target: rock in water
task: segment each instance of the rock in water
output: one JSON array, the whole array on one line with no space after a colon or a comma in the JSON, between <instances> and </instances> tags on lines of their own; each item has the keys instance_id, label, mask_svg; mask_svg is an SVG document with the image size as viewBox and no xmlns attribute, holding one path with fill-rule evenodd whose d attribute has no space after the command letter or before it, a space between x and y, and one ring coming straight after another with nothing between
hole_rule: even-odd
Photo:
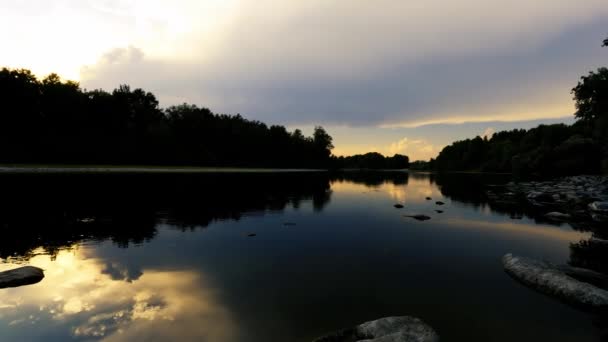
<instances>
[{"instance_id":1,"label":"rock in water","mask_svg":"<svg viewBox=\"0 0 608 342\"><path fill-rule=\"evenodd\" d=\"M589 204L589 209L595 212L606 213L608 213L608 203L607 201L603 202L599 201L596 201Z\"/></svg>"},{"instance_id":2,"label":"rock in water","mask_svg":"<svg viewBox=\"0 0 608 342\"><path fill-rule=\"evenodd\" d=\"M16 269L0 272L0 288L15 287L26 285L34 284L40 282L44 277L44 273L42 269L36 267L30 266L24 266Z\"/></svg>"},{"instance_id":3,"label":"rock in water","mask_svg":"<svg viewBox=\"0 0 608 342\"><path fill-rule=\"evenodd\" d=\"M401 204L395 204L394 207L398 209L404 208L405 207Z\"/></svg>"},{"instance_id":4,"label":"rock in water","mask_svg":"<svg viewBox=\"0 0 608 342\"><path fill-rule=\"evenodd\" d=\"M432 219L428 216L424 215L404 215L404 217L414 218L415 219L421 221L429 220Z\"/></svg>"},{"instance_id":5,"label":"rock in water","mask_svg":"<svg viewBox=\"0 0 608 342\"><path fill-rule=\"evenodd\" d=\"M569 214L567 214L559 212L550 212L544 215L544 216L549 219L556 221L566 221L572 218L573 217Z\"/></svg>"},{"instance_id":6,"label":"rock in water","mask_svg":"<svg viewBox=\"0 0 608 342\"><path fill-rule=\"evenodd\" d=\"M436 204L439 205L444 205L445 203L441 201L437 201Z\"/></svg>"},{"instance_id":7,"label":"rock in water","mask_svg":"<svg viewBox=\"0 0 608 342\"><path fill-rule=\"evenodd\" d=\"M574 306L595 311L603 311L608 309L608 291L602 289L585 282L577 280L568 275L557 266L547 262L506 254L502 260L506 272L521 283L547 295L555 297Z\"/></svg>"},{"instance_id":8,"label":"rock in water","mask_svg":"<svg viewBox=\"0 0 608 342\"><path fill-rule=\"evenodd\" d=\"M403 316L398 317L388 317L368 322L358 325L353 328L343 330L315 339L313 342L390 342L435 342L439 341L439 337L433 329L421 320L415 317Z\"/></svg>"},{"instance_id":9,"label":"rock in water","mask_svg":"<svg viewBox=\"0 0 608 342\"><path fill-rule=\"evenodd\" d=\"M432 198L430 197L426 197L426 200L432 200Z\"/></svg>"}]
</instances>

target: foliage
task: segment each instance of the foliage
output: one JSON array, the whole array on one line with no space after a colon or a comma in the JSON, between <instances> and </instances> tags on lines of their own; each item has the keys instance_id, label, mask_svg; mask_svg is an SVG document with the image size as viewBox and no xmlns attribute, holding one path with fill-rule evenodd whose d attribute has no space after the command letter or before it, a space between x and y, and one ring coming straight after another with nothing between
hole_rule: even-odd
<instances>
[{"instance_id":1,"label":"foliage","mask_svg":"<svg viewBox=\"0 0 608 342\"><path fill-rule=\"evenodd\" d=\"M600 166L601 147L599 143L585 135L585 125L578 123L571 126L562 124L544 125L528 130L519 129L508 131L498 132L489 139L483 139L479 137L456 142L448 146L441 151L435 162L435 167L440 170L499 172L512 172L518 174L564 174L595 173L599 172Z\"/></svg>"},{"instance_id":2,"label":"foliage","mask_svg":"<svg viewBox=\"0 0 608 342\"><path fill-rule=\"evenodd\" d=\"M582 77L572 92L577 110L575 114L577 122L570 126L562 124L543 125L527 130L519 129L495 133L490 139L478 137L455 142L442 150L432 166L441 171L473 171L512 172L518 174L532 174L555 175L608 172L608 68L600 68ZM603 44L608 47L608 38Z\"/></svg>"},{"instance_id":3,"label":"foliage","mask_svg":"<svg viewBox=\"0 0 608 342\"><path fill-rule=\"evenodd\" d=\"M313 137L305 137L299 129L289 133L284 126L268 126L262 122L248 120L239 115L214 114L209 109L187 104L161 109L158 101L152 93L122 85L110 93L103 90L82 90L76 82L63 82L55 73L39 81L29 70L15 70L4 68L0 70L0 163L144 164L220 166L283 167L328 167L333 146L331 136L321 127L315 127Z\"/></svg>"}]
</instances>

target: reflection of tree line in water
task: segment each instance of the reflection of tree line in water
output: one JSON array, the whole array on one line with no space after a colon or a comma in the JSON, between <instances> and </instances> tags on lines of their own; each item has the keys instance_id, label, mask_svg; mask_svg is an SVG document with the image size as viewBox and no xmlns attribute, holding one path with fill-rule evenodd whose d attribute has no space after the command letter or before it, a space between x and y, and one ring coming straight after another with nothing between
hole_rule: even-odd
<instances>
[{"instance_id":1,"label":"reflection of tree line in water","mask_svg":"<svg viewBox=\"0 0 608 342\"><path fill-rule=\"evenodd\" d=\"M207 226L217 220L238 220L247 212L281 211L290 206L297 208L304 202L311 202L314 210L321 211L329 203L331 196L330 183L337 181L351 182L373 187L387 183L406 186L409 178L427 180L438 187L443 195L456 201L479 207L484 206L497 213L518 217L525 215L543 223L542 215L532 207L488 201L485 194L486 184L497 184L508 181L508 177L494 175L464 174L443 175L394 172L354 172L318 173L285 173L173 175L3 175L0 179L4 195L0 199L0 225L3 229L4 238L0 240L0 258L14 256L28 258L36 248L42 247L53 256L60 250L83 240L110 240L120 247L126 247L153 239L157 233L157 223L164 222L183 230ZM608 267L602 261L608 257L608 245L593 239L571 244L571 264L608 273ZM607 238L598 227L584 226L576 229L593 231L596 238Z\"/></svg>"},{"instance_id":2,"label":"reflection of tree line in water","mask_svg":"<svg viewBox=\"0 0 608 342\"><path fill-rule=\"evenodd\" d=\"M135 175L3 175L0 179L3 195L0 199L0 223L4 236L0 241L0 257L31 257L35 249L42 247L48 254L55 255L60 250L83 240L110 240L122 248L152 240L157 233L157 224L164 222L183 230L204 227L217 220L239 220L244 213L274 211L281 211L290 205L297 209L304 202L310 202L315 211L321 211L329 203L331 195L330 182L340 180L375 186L388 181L398 184L407 184L407 173L350 173L332 174L321 172L289 173L214 173L199 175L174 174L152 175L141 174Z\"/></svg>"}]
</instances>

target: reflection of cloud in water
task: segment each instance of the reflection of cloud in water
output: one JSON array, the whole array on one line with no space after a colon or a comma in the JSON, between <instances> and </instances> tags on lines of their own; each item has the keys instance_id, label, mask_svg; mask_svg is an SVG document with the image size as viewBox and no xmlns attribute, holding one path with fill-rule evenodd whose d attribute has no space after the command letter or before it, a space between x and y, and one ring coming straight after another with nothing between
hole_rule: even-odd
<instances>
[{"instance_id":1,"label":"reflection of cloud in water","mask_svg":"<svg viewBox=\"0 0 608 342\"><path fill-rule=\"evenodd\" d=\"M331 183L332 190L336 191L337 193L356 194L366 193L367 194L378 192L388 194L394 201L402 203L406 202L413 203L422 203L426 202L425 198L429 196L435 198L439 198L443 197L435 185L430 185L428 178L416 178L410 177L407 184L397 184L387 181L377 185L371 186L363 184L344 181L335 181Z\"/></svg>"},{"instance_id":2,"label":"reflection of cloud in water","mask_svg":"<svg viewBox=\"0 0 608 342\"><path fill-rule=\"evenodd\" d=\"M138 269L134 269L127 266L122 265L118 263L107 261L105 265L101 272L110 276L114 280L124 280L128 282L132 282L133 280L137 280L143 273Z\"/></svg>"},{"instance_id":3,"label":"reflection of cloud in water","mask_svg":"<svg viewBox=\"0 0 608 342\"><path fill-rule=\"evenodd\" d=\"M212 290L207 288L197 272L148 270L136 273L137 277L130 276L124 267L116 263L111 264L112 270L123 270L117 273L128 276L116 277L116 272L108 272L108 263L89 256L90 250L83 248L70 251L61 251L53 262L49 256L39 255L30 260L30 264L44 269L46 275L42 282L35 285L4 290L0 303L0 320L5 321L9 329L16 329L17 335L27 324L64 325L67 333L79 338L100 339L110 341L165 340L234 341L237 330L230 317L229 312L218 303Z\"/></svg>"}]
</instances>

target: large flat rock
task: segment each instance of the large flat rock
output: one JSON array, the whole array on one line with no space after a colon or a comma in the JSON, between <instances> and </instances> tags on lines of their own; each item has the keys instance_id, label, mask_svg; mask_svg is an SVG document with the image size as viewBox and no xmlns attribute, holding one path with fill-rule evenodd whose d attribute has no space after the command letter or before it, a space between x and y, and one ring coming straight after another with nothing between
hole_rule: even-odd
<instances>
[{"instance_id":1,"label":"large flat rock","mask_svg":"<svg viewBox=\"0 0 608 342\"><path fill-rule=\"evenodd\" d=\"M505 271L514 278L525 285L545 294L554 297L577 307L594 311L603 311L608 310L608 291L600 288L589 283L578 280L569 275L561 268L548 262L506 254L502 260Z\"/></svg>"},{"instance_id":2,"label":"large flat rock","mask_svg":"<svg viewBox=\"0 0 608 342\"><path fill-rule=\"evenodd\" d=\"M44 277L44 273L42 269L36 267L30 266L25 266L19 268L6 271L0 273L0 288L15 287L26 285L34 284L40 282Z\"/></svg>"},{"instance_id":3,"label":"large flat rock","mask_svg":"<svg viewBox=\"0 0 608 342\"><path fill-rule=\"evenodd\" d=\"M341 330L316 339L312 342L438 342L439 338L436 332L429 326L421 320L417 318L408 316L400 316L396 317L388 317L363 323L352 328Z\"/></svg>"}]
</instances>

